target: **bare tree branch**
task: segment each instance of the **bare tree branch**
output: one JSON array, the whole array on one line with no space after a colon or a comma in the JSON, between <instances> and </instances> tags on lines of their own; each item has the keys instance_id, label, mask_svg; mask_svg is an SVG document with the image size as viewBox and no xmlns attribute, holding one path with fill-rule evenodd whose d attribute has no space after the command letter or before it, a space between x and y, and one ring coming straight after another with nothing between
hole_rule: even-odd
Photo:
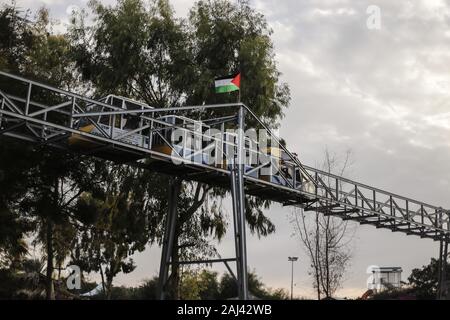
<instances>
[{"instance_id":1,"label":"bare tree branch","mask_svg":"<svg viewBox=\"0 0 450 320\"><path fill-rule=\"evenodd\" d=\"M303 210L294 212L293 221L295 232L303 245L311 263L311 275L313 279L313 286L317 291L317 296L319 300L322 296L328 297L332 297L341 286L346 271L350 263L352 255L350 246L355 234L349 227L348 221L341 220L328 214L316 211L314 216L306 216ZM324 153L325 158L323 164L324 172L338 171L341 176L348 168L350 162L351 150L346 151L343 161L338 161L337 157L326 149ZM326 182L331 189L333 181L328 178ZM319 205L320 204L316 204L316 209Z\"/></svg>"}]
</instances>

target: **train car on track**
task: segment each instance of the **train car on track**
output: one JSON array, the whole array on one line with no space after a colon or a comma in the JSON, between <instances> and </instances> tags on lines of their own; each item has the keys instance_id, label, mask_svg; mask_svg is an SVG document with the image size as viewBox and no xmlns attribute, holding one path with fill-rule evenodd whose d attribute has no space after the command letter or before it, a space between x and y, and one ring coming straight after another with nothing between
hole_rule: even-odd
<instances>
[{"instance_id":1,"label":"train car on track","mask_svg":"<svg viewBox=\"0 0 450 320\"><path fill-rule=\"evenodd\" d=\"M109 136L122 142L146 148L150 146L151 137L148 129L141 132L131 132L139 127L141 119L138 114L126 114L124 115L107 115L97 116L89 120L81 119L73 126L83 132L99 136ZM124 97L113 95L109 95L99 101L124 110L141 110L151 108L150 106ZM98 142L95 140L80 134L72 134L68 142L71 147L84 148L94 148L98 146ZM91 112L105 111L106 108L98 105L93 105L90 109Z\"/></svg>"}]
</instances>

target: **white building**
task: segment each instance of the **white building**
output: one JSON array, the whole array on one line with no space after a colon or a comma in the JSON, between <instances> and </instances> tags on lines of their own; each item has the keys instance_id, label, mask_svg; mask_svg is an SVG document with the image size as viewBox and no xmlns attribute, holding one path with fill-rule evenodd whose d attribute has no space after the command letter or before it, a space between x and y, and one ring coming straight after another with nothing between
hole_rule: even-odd
<instances>
[{"instance_id":1,"label":"white building","mask_svg":"<svg viewBox=\"0 0 450 320\"><path fill-rule=\"evenodd\" d=\"M367 288L375 291L376 292L382 291L388 289L393 289L401 287L401 279L402 267L384 267L372 266L368 268L367 272L371 274L367 282Z\"/></svg>"}]
</instances>

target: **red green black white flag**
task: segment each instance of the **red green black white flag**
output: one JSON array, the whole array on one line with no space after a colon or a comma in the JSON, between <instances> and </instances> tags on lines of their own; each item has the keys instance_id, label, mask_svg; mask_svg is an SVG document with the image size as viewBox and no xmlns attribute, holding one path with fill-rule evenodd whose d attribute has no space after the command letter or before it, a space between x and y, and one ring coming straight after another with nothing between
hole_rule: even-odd
<instances>
[{"instance_id":1,"label":"red green black white flag","mask_svg":"<svg viewBox=\"0 0 450 320\"><path fill-rule=\"evenodd\" d=\"M218 93L225 93L240 90L240 77L241 79L240 73L232 75L231 75L215 79L215 92Z\"/></svg>"}]
</instances>

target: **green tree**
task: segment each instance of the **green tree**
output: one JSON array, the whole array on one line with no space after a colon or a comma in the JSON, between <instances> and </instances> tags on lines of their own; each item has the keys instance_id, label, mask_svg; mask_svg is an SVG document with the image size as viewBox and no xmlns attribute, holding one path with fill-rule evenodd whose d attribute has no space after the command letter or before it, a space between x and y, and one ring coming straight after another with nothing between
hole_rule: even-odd
<instances>
[{"instance_id":1,"label":"green tree","mask_svg":"<svg viewBox=\"0 0 450 320\"><path fill-rule=\"evenodd\" d=\"M26 220L21 217L16 210L17 200L25 191L29 181L30 177L24 169L28 167L28 156L32 150L28 147L1 136L0 141L0 267L7 268L14 268L15 264L19 263L22 258L27 251L27 245L24 239L24 234L28 231L30 231L30 227ZM23 69L26 58L26 54L30 49L33 43L33 36L30 25L26 20L28 13L23 13L16 9L14 5L4 5L0 11L0 69L5 71L18 72ZM2 83L2 86L11 86L7 83Z\"/></svg>"},{"instance_id":2,"label":"green tree","mask_svg":"<svg viewBox=\"0 0 450 320\"><path fill-rule=\"evenodd\" d=\"M147 243L154 241L157 233L157 227L165 208L160 207L168 205L154 200L160 189L159 184L154 182L165 177L154 177L153 173L123 165L112 165L105 167L99 178L102 182L102 189L94 193L86 193L78 199L76 214L79 220L84 223L72 251L72 262L80 266L84 272L100 272L107 300L112 298L113 280L119 272L127 273L132 272L136 267L131 256L137 251L143 251Z\"/></svg>"},{"instance_id":3,"label":"green tree","mask_svg":"<svg viewBox=\"0 0 450 320\"><path fill-rule=\"evenodd\" d=\"M34 177L33 182L28 186L27 191L20 201L19 208L21 214L29 219L33 224L36 235L35 242L41 243L47 260L46 268L47 282L47 299L54 299L53 273L56 259L60 265L68 253L67 244L71 242L76 232L77 219L74 215L76 204L76 199L84 192L91 190L97 183L95 171L95 167L89 159L75 156L73 154L50 150L45 148L35 150L35 155L37 159L28 170L29 174Z\"/></svg>"},{"instance_id":4,"label":"green tree","mask_svg":"<svg viewBox=\"0 0 450 320\"><path fill-rule=\"evenodd\" d=\"M153 277L152 279L144 281L135 291L133 297L133 299L138 300L155 300L157 299L158 279L157 277Z\"/></svg>"},{"instance_id":5,"label":"green tree","mask_svg":"<svg viewBox=\"0 0 450 320\"><path fill-rule=\"evenodd\" d=\"M217 272L212 271L205 269L194 269L190 268L182 272L180 288L180 298L187 300L211 300L235 298L237 295L237 288L234 279L228 273L224 274L219 278ZM143 281L143 283L137 287L117 287L113 286L111 289L111 299L155 300L157 299L158 278L154 277L150 279ZM261 299L286 300L290 297L285 289L273 289L266 287L257 275L252 271L250 274L250 289L254 297ZM102 299L103 295L99 295L92 298L95 299ZM96 284L89 284L92 289Z\"/></svg>"},{"instance_id":6,"label":"green tree","mask_svg":"<svg viewBox=\"0 0 450 320\"><path fill-rule=\"evenodd\" d=\"M187 99L187 104L197 104L223 102L236 102L236 95L215 95L213 88L213 79L218 76L240 71L242 75L241 90L242 101L259 117L270 127L277 127L280 119L283 115L283 109L288 106L290 99L290 93L288 85L279 81L280 74L275 61L273 44L270 37L273 32L263 15L252 8L247 0L235 2L224 0L201 0L196 2L190 12L189 21L189 32L194 53L194 63L197 67L196 80ZM257 123L250 123L251 126L257 126Z\"/></svg>"},{"instance_id":7,"label":"green tree","mask_svg":"<svg viewBox=\"0 0 450 320\"><path fill-rule=\"evenodd\" d=\"M28 247L24 237L27 232L31 231L31 227L27 220L18 213L17 208L17 199L21 198L22 194L26 191L26 187L32 178L27 174L28 160L29 148L19 148L18 145L6 139L2 138L0 141L0 234L0 268L12 268L14 269L28 251Z\"/></svg>"},{"instance_id":8,"label":"green tree","mask_svg":"<svg viewBox=\"0 0 450 320\"><path fill-rule=\"evenodd\" d=\"M436 298L436 294L438 285L438 264L439 264L437 259L432 258L429 264L422 267L413 269L410 276L408 277L408 281L412 288L412 291L417 298L430 300ZM450 267L447 263L446 279L450 279Z\"/></svg>"},{"instance_id":9,"label":"green tree","mask_svg":"<svg viewBox=\"0 0 450 320\"><path fill-rule=\"evenodd\" d=\"M146 9L141 0L118 0L115 7L107 7L96 1L91 1L90 6L96 22L93 26L87 27L84 21L85 15L74 15L69 30L69 35L72 40L72 50L73 56L84 78L92 82L96 91L100 95L113 93L141 100L155 107L169 107L178 105L182 102L186 87L191 81L193 67L189 49L190 45L189 39L186 35L183 22L175 18L168 2L164 0L150 1L150 8Z\"/></svg>"},{"instance_id":10,"label":"green tree","mask_svg":"<svg viewBox=\"0 0 450 320\"><path fill-rule=\"evenodd\" d=\"M203 284L202 289L199 295L201 300L212 300L216 299L219 295L219 287L218 276L217 272L214 272L206 270L202 270L199 274L199 279Z\"/></svg>"},{"instance_id":11,"label":"green tree","mask_svg":"<svg viewBox=\"0 0 450 320\"><path fill-rule=\"evenodd\" d=\"M201 291L205 290L205 283L199 280L198 274L194 271L188 270L182 274L182 279L179 290L179 298L183 300L199 300Z\"/></svg>"},{"instance_id":12,"label":"green tree","mask_svg":"<svg viewBox=\"0 0 450 320\"><path fill-rule=\"evenodd\" d=\"M22 12L17 9L14 4L8 5L3 5L0 11L0 69L11 72L21 72L26 61L27 55L33 44L35 37L33 34L31 25L27 20L30 12Z\"/></svg>"},{"instance_id":13,"label":"green tree","mask_svg":"<svg viewBox=\"0 0 450 320\"><path fill-rule=\"evenodd\" d=\"M90 7L95 18L94 26L86 27L83 15L74 16L69 31L74 59L85 80L90 80L99 96L114 93L143 101L154 107L172 107L186 103L193 104L211 103L235 99L230 95L217 96L213 94L213 78L239 70L244 76L242 92L243 101L271 127L275 127L289 101L289 90L286 84L279 84L279 74L275 62L272 43L270 38L271 32L263 16L250 7L245 0L235 4L225 0L199 1L192 7L188 20L175 18L174 13L167 0L154 0L147 10L141 0L119 0L115 6L107 7L94 0ZM184 182L178 207L179 219L176 235L172 261L179 261L181 257L213 255L215 251L208 241L211 236L220 240L225 233L226 223L221 207L221 200L227 193L223 190L217 189L202 183L192 183ZM275 231L274 226L261 210L270 203L247 196L246 216L252 231L262 236ZM177 299L179 280L179 267L175 266L171 275L173 295ZM218 111L210 111L212 117Z\"/></svg>"},{"instance_id":14,"label":"green tree","mask_svg":"<svg viewBox=\"0 0 450 320\"><path fill-rule=\"evenodd\" d=\"M181 279L180 290L180 299L185 300L209 300L216 299L219 295L219 289L218 276L217 272L213 272L206 270L202 270L188 269L182 273Z\"/></svg>"},{"instance_id":15,"label":"green tree","mask_svg":"<svg viewBox=\"0 0 450 320\"><path fill-rule=\"evenodd\" d=\"M285 290L281 289L272 290L272 289L266 287L262 281L257 275L254 271L249 273L249 277L248 281L249 289L250 294L255 297L261 299L288 299L289 295ZM236 298L238 295L237 286L236 282L230 274L224 273L220 281L219 299L227 299Z\"/></svg>"},{"instance_id":16,"label":"green tree","mask_svg":"<svg viewBox=\"0 0 450 320\"><path fill-rule=\"evenodd\" d=\"M4 212L14 213L18 218L11 220L7 227L9 231L14 228L14 222L26 221L33 231L31 235L35 237L34 242L42 244L43 253L47 259L46 268L46 298L51 299L55 298L53 276L55 264L61 266L69 251L67 246L76 233L76 219L72 216L76 198L84 192L91 190L96 185L95 174L95 162L87 158L69 153L53 150L44 145L27 146L25 142L12 144L2 141L1 152L9 152L8 156L2 158L1 169L5 171L4 187L9 189L9 201L2 199L2 218ZM18 72L27 77L48 83L55 86L69 88L76 83L76 74L68 54L69 44L63 36L51 34L51 26L47 10L41 9L33 21L28 19L28 14L23 15L12 7L7 7L0 15L0 22L5 28L0 31L1 46L0 50L5 53L0 62L4 70ZM46 96L40 92L35 95L47 103L57 102L54 97ZM10 169L22 163L21 167ZM18 89L13 87L12 92Z\"/></svg>"}]
</instances>

